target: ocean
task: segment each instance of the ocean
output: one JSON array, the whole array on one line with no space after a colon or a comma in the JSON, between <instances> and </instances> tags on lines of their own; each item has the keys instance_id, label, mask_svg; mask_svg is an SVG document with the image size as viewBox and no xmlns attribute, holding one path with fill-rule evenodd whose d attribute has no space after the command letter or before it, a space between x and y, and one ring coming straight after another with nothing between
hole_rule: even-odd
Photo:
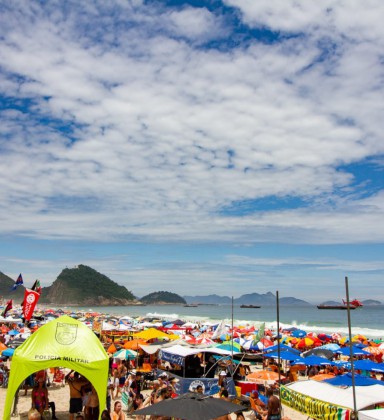
<instances>
[{"instance_id":1,"label":"ocean","mask_svg":"<svg viewBox=\"0 0 384 420\"><path fill-rule=\"evenodd\" d=\"M133 317L137 316L159 318L163 320L174 320L178 318L188 321L197 322L208 321L212 322L224 320L230 325L232 321L232 305L200 305L196 307L185 307L181 305L149 305L147 306L124 306L84 308L76 307L76 310L94 311L111 314L120 317L127 315ZM348 322L346 310L320 310L315 306L280 306L280 327L287 327L293 326L309 332L321 332L330 333L337 332L343 335L348 335ZM361 334L371 339L384 338L384 305L367 306L351 311L351 325L352 335ZM258 309L250 308L242 308L238 305L233 305L233 317L234 325L254 325L257 329L264 321L267 328L276 329L277 321L276 306L262 306Z\"/></svg>"}]
</instances>

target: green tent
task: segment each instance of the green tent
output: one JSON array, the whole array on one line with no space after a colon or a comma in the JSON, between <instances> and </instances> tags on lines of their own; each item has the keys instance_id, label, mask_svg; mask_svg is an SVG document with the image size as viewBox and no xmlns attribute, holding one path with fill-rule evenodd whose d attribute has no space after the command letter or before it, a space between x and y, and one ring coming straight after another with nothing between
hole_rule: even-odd
<instances>
[{"instance_id":1,"label":"green tent","mask_svg":"<svg viewBox=\"0 0 384 420\"><path fill-rule=\"evenodd\" d=\"M70 317L65 315L44 325L34 333L19 347L14 352L4 410L3 420L10 420L12 403L18 388L26 378L34 372L52 367L64 367L75 370L88 379L94 386L99 398L100 414L105 407L108 376L108 356L96 335L82 323Z\"/></svg>"}]
</instances>

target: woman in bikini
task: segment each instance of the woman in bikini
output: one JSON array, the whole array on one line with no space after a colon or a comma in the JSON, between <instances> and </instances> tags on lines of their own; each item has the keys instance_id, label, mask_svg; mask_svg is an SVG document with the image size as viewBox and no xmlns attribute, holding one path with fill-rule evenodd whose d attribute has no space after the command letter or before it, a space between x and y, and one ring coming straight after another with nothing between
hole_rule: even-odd
<instances>
[{"instance_id":1,"label":"woman in bikini","mask_svg":"<svg viewBox=\"0 0 384 420\"><path fill-rule=\"evenodd\" d=\"M44 378L40 377L38 380L38 385L33 387L32 392L32 408L35 408L41 415L45 412L44 411L49 409L49 405L48 392L47 388L44 387Z\"/></svg>"}]
</instances>

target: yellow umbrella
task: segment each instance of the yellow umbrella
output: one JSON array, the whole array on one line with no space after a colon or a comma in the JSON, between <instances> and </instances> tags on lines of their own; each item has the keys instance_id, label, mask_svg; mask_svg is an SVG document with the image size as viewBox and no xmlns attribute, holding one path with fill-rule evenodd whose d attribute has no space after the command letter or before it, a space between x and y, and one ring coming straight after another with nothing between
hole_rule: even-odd
<instances>
[{"instance_id":1,"label":"yellow umbrella","mask_svg":"<svg viewBox=\"0 0 384 420\"><path fill-rule=\"evenodd\" d=\"M155 328L150 328L134 334L133 337L137 338L141 338L147 341L152 339L159 338L168 338L169 340L170 336L169 335Z\"/></svg>"}]
</instances>

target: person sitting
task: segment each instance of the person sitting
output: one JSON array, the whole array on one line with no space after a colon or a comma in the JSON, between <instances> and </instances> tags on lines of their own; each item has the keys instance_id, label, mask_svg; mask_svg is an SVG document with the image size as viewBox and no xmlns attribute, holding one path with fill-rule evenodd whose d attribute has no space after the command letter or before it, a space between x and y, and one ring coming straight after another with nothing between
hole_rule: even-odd
<instances>
[{"instance_id":1,"label":"person sitting","mask_svg":"<svg viewBox=\"0 0 384 420\"><path fill-rule=\"evenodd\" d=\"M255 415L258 420L262 420L267 414L266 406L265 405L261 400L259 397L258 391L254 390L250 396L250 400L251 407L254 412Z\"/></svg>"}]
</instances>

